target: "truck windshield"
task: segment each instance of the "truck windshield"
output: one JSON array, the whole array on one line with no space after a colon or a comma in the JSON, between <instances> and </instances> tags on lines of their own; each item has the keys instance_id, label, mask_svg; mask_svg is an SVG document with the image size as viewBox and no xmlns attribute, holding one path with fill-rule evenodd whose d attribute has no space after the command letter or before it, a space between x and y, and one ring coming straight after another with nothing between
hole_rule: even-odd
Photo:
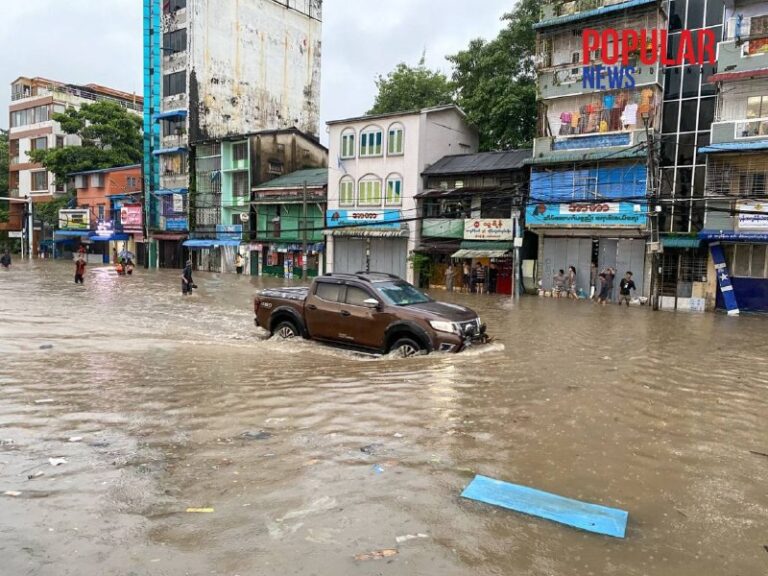
<instances>
[{"instance_id":1,"label":"truck windshield","mask_svg":"<svg viewBox=\"0 0 768 576\"><path fill-rule=\"evenodd\" d=\"M395 282L374 283L375 290L389 303L398 306L405 306L428 302L432 301L429 297L408 283L401 281L393 281Z\"/></svg>"}]
</instances>

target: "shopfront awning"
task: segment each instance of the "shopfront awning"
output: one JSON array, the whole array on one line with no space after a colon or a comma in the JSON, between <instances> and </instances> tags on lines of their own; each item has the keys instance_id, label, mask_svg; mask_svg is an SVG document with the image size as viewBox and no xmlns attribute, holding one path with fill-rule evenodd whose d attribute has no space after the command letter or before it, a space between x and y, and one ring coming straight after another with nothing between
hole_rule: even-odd
<instances>
[{"instance_id":1,"label":"shopfront awning","mask_svg":"<svg viewBox=\"0 0 768 576\"><path fill-rule=\"evenodd\" d=\"M226 247L236 247L243 243L239 240L228 240L206 239L192 239L184 241L183 246L192 249L207 249L225 246Z\"/></svg>"},{"instance_id":2,"label":"shopfront awning","mask_svg":"<svg viewBox=\"0 0 768 576\"><path fill-rule=\"evenodd\" d=\"M122 241L126 241L130 239L130 237L128 234L120 233L114 233L108 236L104 236L94 235L88 238L93 242L99 242Z\"/></svg>"},{"instance_id":3,"label":"shopfront awning","mask_svg":"<svg viewBox=\"0 0 768 576\"><path fill-rule=\"evenodd\" d=\"M489 241L485 242L479 241L463 241L460 245L460 249L451 256L454 258L501 258L507 255L514 247L514 242L497 242Z\"/></svg>"},{"instance_id":4,"label":"shopfront awning","mask_svg":"<svg viewBox=\"0 0 768 576\"><path fill-rule=\"evenodd\" d=\"M365 226L342 228L336 228L328 230L324 230L324 234L336 237L378 238L404 238L409 236L409 231L406 229L389 230L377 229Z\"/></svg>"},{"instance_id":5,"label":"shopfront awning","mask_svg":"<svg viewBox=\"0 0 768 576\"><path fill-rule=\"evenodd\" d=\"M160 113L154 115L152 119L156 122L160 120L164 120L179 119L186 118L188 114L186 109L181 109L177 110L173 110Z\"/></svg>"},{"instance_id":6,"label":"shopfront awning","mask_svg":"<svg viewBox=\"0 0 768 576\"><path fill-rule=\"evenodd\" d=\"M165 155L170 154L176 154L185 153L188 151L186 147L169 147L171 148L166 148L155 150L151 153L155 156Z\"/></svg>"}]
</instances>

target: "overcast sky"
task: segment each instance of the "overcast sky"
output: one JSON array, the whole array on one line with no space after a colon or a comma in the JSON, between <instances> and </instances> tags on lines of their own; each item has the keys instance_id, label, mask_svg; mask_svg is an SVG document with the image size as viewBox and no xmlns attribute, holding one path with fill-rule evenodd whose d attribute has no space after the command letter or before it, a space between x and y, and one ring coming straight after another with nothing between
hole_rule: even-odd
<instances>
[{"instance_id":1,"label":"overcast sky","mask_svg":"<svg viewBox=\"0 0 768 576\"><path fill-rule=\"evenodd\" d=\"M429 67L450 71L444 56L464 48L471 39L478 37L493 38L501 27L500 17L513 6L515 0L484 0L477 2L462 0L326 0L324 4L324 31L321 118L322 122L362 114L372 105L375 94L374 80L378 74L386 74L399 62L416 63L425 50ZM142 94L142 1L137 0L1 0L3 14L0 18L0 110L0 127L7 128L10 83L20 76L41 76L60 81L83 84L91 82Z\"/></svg>"}]
</instances>

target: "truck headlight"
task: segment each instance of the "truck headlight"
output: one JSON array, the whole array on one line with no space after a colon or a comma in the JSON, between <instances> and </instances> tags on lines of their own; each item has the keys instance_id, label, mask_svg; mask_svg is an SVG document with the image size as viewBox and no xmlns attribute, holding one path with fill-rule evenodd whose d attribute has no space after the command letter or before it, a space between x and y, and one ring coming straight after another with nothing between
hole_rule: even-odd
<instances>
[{"instance_id":1,"label":"truck headlight","mask_svg":"<svg viewBox=\"0 0 768 576\"><path fill-rule=\"evenodd\" d=\"M458 329L455 323L446 321L430 321L431 327L437 331L442 332L458 334Z\"/></svg>"}]
</instances>

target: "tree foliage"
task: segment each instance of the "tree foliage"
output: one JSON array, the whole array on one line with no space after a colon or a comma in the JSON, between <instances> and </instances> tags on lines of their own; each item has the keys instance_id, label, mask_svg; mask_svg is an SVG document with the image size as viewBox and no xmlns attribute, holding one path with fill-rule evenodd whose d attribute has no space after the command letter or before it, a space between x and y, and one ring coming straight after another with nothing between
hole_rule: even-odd
<instances>
[{"instance_id":1,"label":"tree foliage","mask_svg":"<svg viewBox=\"0 0 768 576\"><path fill-rule=\"evenodd\" d=\"M376 81L378 91L373 108L367 113L372 114L382 114L409 111L452 103L454 99L454 88L445 74L426 67L424 55L416 67L409 66L405 63L401 63L385 77L380 75Z\"/></svg>"},{"instance_id":2,"label":"tree foliage","mask_svg":"<svg viewBox=\"0 0 768 576\"><path fill-rule=\"evenodd\" d=\"M457 89L457 102L480 131L481 150L490 150L525 147L530 146L535 135L536 121L536 77L533 59L536 35L532 25L539 20L541 2L537 0L520 0L513 12L503 15L506 26L495 39L488 41L478 39L471 41L467 49L448 57L454 68L452 79Z\"/></svg>"},{"instance_id":3,"label":"tree foliage","mask_svg":"<svg viewBox=\"0 0 768 576\"><path fill-rule=\"evenodd\" d=\"M65 195L57 197L49 202L39 203L35 204L34 211L35 218L53 228L58 228L58 218L59 210L67 208L71 200L72 194L71 192Z\"/></svg>"},{"instance_id":4,"label":"tree foliage","mask_svg":"<svg viewBox=\"0 0 768 576\"><path fill-rule=\"evenodd\" d=\"M139 163L142 159L142 149L141 118L116 103L105 101L101 101L84 105L79 109L69 108L63 113L54 114L52 119L58 122L67 134L80 136L82 146L69 146L36 150L29 153L30 161L41 164L54 174L58 185L64 185L68 174L75 172L109 168Z\"/></svg>"}]
</instances>

